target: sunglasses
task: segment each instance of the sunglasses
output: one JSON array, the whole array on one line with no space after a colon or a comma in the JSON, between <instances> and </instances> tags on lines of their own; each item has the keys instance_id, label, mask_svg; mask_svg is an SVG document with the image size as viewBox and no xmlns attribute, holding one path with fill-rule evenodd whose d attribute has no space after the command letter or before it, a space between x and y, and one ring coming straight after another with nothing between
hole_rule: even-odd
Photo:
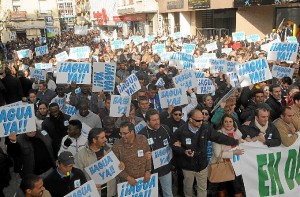
<instances>
[{"instance_id":1,"label":"sunglasses","mask_svg":"<svg viewBox=\"0 0 300 197\"><path fill-rule=\"evenodd\" d=\"M203 119L199 120L197 120L193 118L192 117L193 120L199 123L199 122L203 122Z\"/></svg>"},{"instance_id":2,"label":"sunglasses","mask_svg":"<svg viewBox=\"0 0 300 197\"><path fill-rule=\"evenodd\" d=\"M207 112L202 112L202 114L208 116L210 114Z\"/></svg>"},{"instance_id":3,"label":"sunglasses","mask_svg":"<svg viewBox=\"0 0 300 197\"><path fill-rule=\"evenodd\" d=\"M182 114L180 113L175 113L172 115L178 116L182 116Z\"/></svg>"}]
</instances>

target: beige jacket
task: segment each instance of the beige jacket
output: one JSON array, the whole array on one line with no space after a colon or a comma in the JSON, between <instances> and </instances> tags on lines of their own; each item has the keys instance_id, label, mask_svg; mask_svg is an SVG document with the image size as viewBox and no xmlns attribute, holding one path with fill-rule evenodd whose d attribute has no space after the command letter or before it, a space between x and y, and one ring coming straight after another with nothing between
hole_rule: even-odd
<instances>
[{"instance_id":1,"label":"beige jacket","mask_svg":"<svg viewBox=\"0 0 300 197\"><path fill-rule=\"evenodd\" d=\"M222 149L223 151L222 159L232 159L233 157L233 151L228 151L232 148L229 146L228 146L220 144L213 142L213 155L211 159L211 163L216 163L219 156L220 156ZM242 135L242 134L238 129L235 131L234 138L236 139L240 139ZM224 133L220 130L218 132Z\"/></svg>"},{"instance_id":2,"label":"beige jacket","mask_svg":"<svg viewBox=\"0 0 300 197\"><path fill-rule=\"evenodd\" d=\"M300 109L299 111L298 107L294 106L296 105L294 103L291 107L294 112L295 113L293 119L292 117L292 122L295 127L297 131L300 131Z\"/></svg>"},{"instance_id":3,"label":"beige jacket","mask_svg":"<svg viewBox=\"0 0 300 197\"><path fill-rule=\"evenodd\" d=\"M82 149L75 155L75 166L83 171L87 179L87 181L91 180L91 178L87 173L84 168L85 168L94 163L97 161L97 157L95 153L88 148L90 147L86 147ZM117 193L117 187L116 180L115 178L108 182L107 183L107 197L111 197L116 195ZM104 147L104 155L106 155L111 151L111 147L108 146ZM101 196L101 191L99 191L99 195Z\"/></svg>"},{"instance_id":4,"label":"beige jacket","mask_svg":"<svg viewBox=\"0 0 300 197\"><path fill-rule=\"evenodd\" d=\"M297 139L299 134L295 133L294 134L290 132L290 127L294 127L294 126L293 122L289 127L281 118L279 118L273 121L274 124L278 130L279 132L282 144L287 147L291 146Z\"/></svg>"}]
</instances>

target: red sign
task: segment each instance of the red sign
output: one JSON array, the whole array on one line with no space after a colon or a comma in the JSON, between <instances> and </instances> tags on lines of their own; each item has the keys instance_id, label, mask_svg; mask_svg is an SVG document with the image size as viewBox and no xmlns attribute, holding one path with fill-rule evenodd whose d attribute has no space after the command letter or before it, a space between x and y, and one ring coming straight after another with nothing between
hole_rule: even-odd
<instances>
[{"instance_id":1,"label":"red sign","mask_svg":"<svg viewBox=\"0 0 300 197\"><path fill-rule=\"evenodd\" d=\"M10 13L10 17L13 18L26 18L26 11L13 11Z\"/></svg>"},{"instance_id":2,"label":"red sign","mask_svg":"<svg viewBox=\"0 0 300 197\"><path fill-rule=\"evenodd\" d=\"M132 21L146 21L147 19L147 18L146 14L134 14L130 15L118 16L113 16L113 20L116 22Z\"/></svg>"}]
</instances>

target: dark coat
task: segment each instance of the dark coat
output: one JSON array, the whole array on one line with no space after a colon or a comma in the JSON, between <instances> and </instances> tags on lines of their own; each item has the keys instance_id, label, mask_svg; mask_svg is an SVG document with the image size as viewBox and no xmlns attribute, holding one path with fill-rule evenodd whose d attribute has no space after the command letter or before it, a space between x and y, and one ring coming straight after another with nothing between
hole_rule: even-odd
<instances>
[{"instance_id":1,"label":"dark coat","mask_svg":"<svg viewBox=\"0 0 300 197\"><path fill-rule=\"evenodd\" d=\"M24 95L23 96L23 91L21 83L19 79L12 76L13 75L7 74L2 80L3 83L6 89L5 99L7 104L8 104L20 101Z\"/></svg>"},{"instance_id":2,"label":"dark coat","mask_svg":"<svg viewBox=\"0 0 300 197\"><path fill-rule=\"evenodd\" d=\"M63 137L67 135L68 126L65 126L65 121L69 121L70 117L69 115L63 114L61 111L60 114L58 118L55 118L51 116L46 118L43 122L42 125L42 130L46 130L49 134L52 140L52 144L55 156L56 158L61 145L61 141Z\"/></svg>"},{"instance_id":3,"label":"dark coat","mask_svg":"<svg viewBox=\"0 0 300 197\"><path fill-rule=\"evenodd\" d=\"M280 135L277 129L273 123L269 121L265 136L266 141L265 144L270 147L280 146L281 144L281 140ZM250 126L245 125L241 125L239 129L243 135L242 138L244 139L248 136L250 136L252 138L257 136L260 134L260 130L259 129L255 124L255 119L252 119L249 125Z\"/></svg>"},{"instance_id":4,"label":"dark coat","mask_svg":"<svg viewBox=\"0 0 300 197\"><path fill-rule=\"evenodd\" d=\"M26 97L30 96L29 95L29 93L28 93L31 88L32 90L32 86L33 82L29 79L25 77L19 77L19 79L21 83L23 91L23 95Z\"/></svg>"},{"instance_id":5,"label":"dark coat","mask_svg":"<svg viewBox=\"0 0 300 197\"><path fill-rule=\"evenodd\" d=\"M280 115L282 111L282 106L285 106L286 105L285 100L286 99L282 99L282 103L281 103L277 100L271 95L270 96L266 101L266 102L270 107L271 108L270 115L270 119L273 121L280 117Z\"/></svg>"},{"instance_id":6,"label":"dark coat","mask_svg":"<svg viewBox=\"0 0 300 197\"><path fill-rule=\"evenodd\" d=\"M182 162L180 164L182 169L198 172L205 169L208 166L207 151L208 140L221 144L230 145L230 146L238 144L238 140L229 137L215 130L206 123L202 123L202 126L198 130L196 134L195 134L189 130L188 125L190 123L186 123L174 132L171 138L171 142L170 143L173 150L176 155L178 155L178 159ZM188 157L184 152L189 149L195 152L193 157ZM181 147L179 147L172 145L177 141L181 141ZM187 144L188 140L186 139L190 139L191 144Z\"/></svg>"}]
</instances>

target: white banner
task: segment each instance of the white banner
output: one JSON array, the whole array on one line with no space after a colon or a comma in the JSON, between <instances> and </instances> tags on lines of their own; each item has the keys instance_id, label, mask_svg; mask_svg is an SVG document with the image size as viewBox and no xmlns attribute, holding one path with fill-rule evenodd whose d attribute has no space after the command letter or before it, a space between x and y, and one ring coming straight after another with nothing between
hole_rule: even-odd
<instances>
[{"instance_id":1,"label":"white banner","mask_svg":"<svg viewBox=\"0 0 300 197\"><path fill-rule=\"evenodd\" d=\"M64 196L65 197L83 197L100 197L94 181L92 180L89 181L82 185L80 185L81 183L77 181L74 181L74 187L79 187L70 193ZM75 184L79 184L77 185L75 185Z\"/></svg>"},{"instance_id":2,"label":"white banner","mask_svg":"<svg viewBox=\"0 0 300 197\"><path fill-rule=\"evenodd\" d=\"M196 77L193 70L187 70L189 71L185 71L179 75L176 76L172 78L176 88L182 88L183 90L187 90L189 88L194 88L198 86L197 82Z\"/></svg>"},{"instance_id":3,"label":"white banner","mask_svg":"<svg viewBox=\"0 0 300 197\"><path fill-rule=\"evenodd\" d=\"M9 135L9 134L14 132L18 134L26 133L29 132L36 131L35 114L34 108L33 104L29 104L25 105L13 106L6 107L8 106L4 106L0 108L0 137L4 137Z\"/></svg>"},{"instance_id":4,"label":"white banner","mask_svg":"<svg viewBox=\"0 0 300 197\"><path fill-rule=\"evenodd\" d=\"M89 58L90 48L91 47L85 46L84 47L80 47L70 48L69 55L69 59L71 59L75 60Z\"/></svg>"},{"instance_id":5,"label":"white banner","mask_svg":"<svg viewBox=\"0 0 300 197\"><path fill-rule=\"evenodd\" d=\"M244 183L247 196L254 197L258 196L273 197L294 197L299 196L300 190L300 175L299 171L300 165L299 155L300 139L298 138L293 145L289 147L285 147L282 145L278 147L268 147L259 142L249 142L241 144L240 147L245 151L243 155L241 155L241 161L242 175Z\"/></svg>"},{"instance_id":6,"label":"white banner","mask_svg":"<svg viewBox=\"0 0 300 197\"><path fill-rule=\"evenodd\" d=\"M297 43L272 43L270 46L270 48L267 56L267 60L272 60L277 61L275 60L287 61L291 61L296 62L298 50L299 44Z\"/></svg>"},{"instance_id":7,"label":"white banner","mask_svg":"<svg viewBox=\"0 0 300 197\"><path fill-rule=\"evenodd\" d=\"M49 53L48 48L48 46L46 45L42 45L44 46L36 47L35 50L36 56L41 56Z\"/></svg>"},{"instance_id":8,"label":"white banner","mask_svg":"<svg viewBox=\"0 0 300 197\"><path fill-rule=\"evenodd\" d=\"M144 183L143 181L143 177L136 179L137 183L135 186L132 186L127 182L120 183L117 185L118 197L158 197L158 174L156 173L157 174L152 174L150 179L148 182Z\"/></svg>"},{"instance_id":9,"label":"white banner","mask_svg":"<svg viewBox=\"0 0 300 197\"><path fill-rule=\"evenodd\" d=\"M159 90L158 93L159 97L161 106L163 108L168 108L170 105L177 106L183 105L188 103L188 101L186 91L181 88L171 88L173 89Z\"/></svg>"},{"instance_id":10,"label":"white banner","mask_svg":"<svg viewBox=\"0 0 300 197\"><path fill-rule=\"evenodd\" d=\"M272 76L276 78L281 78L286 77L286 76L291 78L292 80L293 78L294 68L283 67L276 65L274 65L272 69Z\"/></svg>"},{"instance_id":11,"label":"white banner","mask_svg":"<svg viewBox=\"0 0 300 197\"><path fill-rule=\"evenodd\" d=\"M115 85L116 67L116 63L114 62L107 63L101 62L97 62L93 63L93 84L92 91L95 92L102 92L100 91L109 92L113 92L114 90Z\"/></svg>"},{"instance_id":12,"label":"white banner","mask_svg":"<svg viewBox=\"0 0 300 197\"><path fill-rule=\"evenodd\" d=\"M272 75L269 68L268 64L265 58L261 58L263 59L258 59L247 62L237 65L236 69L241 86L242 87L244 87L257 83L271 79L272 79Z\"/></svg>"},{"instance_id":13,"label":"white banner","mask_svg":"<svg viewBox=\"0 0 300 197\"><path fill-rule=\"evenodd\" d=\"M117 86L117 88L120 94L124 96L130 96L136 92L141 89L141 86L136 75L135 74L131 74L126 80L125 82L120 84L120 85Z\"/></svg>"},{"instance_id":14,"label":"white banner","mask_svg":"<svg viewBox=\"0 0 300 197\"><path fill-rule=\"evenodd\" d=\"M154 168L155 169L159 168L168 164L169 164L173 156L172 151L172 149L168 146L161 148L154 151L152 151L152 156Z\"/></svg>"},{"instance_id":15,"label":"white banner","mask_svg":"<svg viewBox=\"0 0 300 197\"><path fill-rule=\"evenodd\" d=\"M71 84L72 81L75 81L77 85L78 84L91 84L91 65L90 63L78 62L59 62L58 65L56 83L59 84Z\"/></svg>"},{"instance_id":16,"label":"white banner","mask_svg":"<svg viewBox=\"0 0 300 197\"><path fill-rule=\"evenodd\" d=\"M66 51L64 51L60 53L55 55L55 57L58 62L62 62L68 59L69 59L68 55Z\"/></svg>"},{"instance_id":17,"label":"white banner","mask_svg":"<svg viewBox=\"0 0 300 197\"><path fill-rule=\"evenodd\" d=\"M32 78L46 81L46 79L47 71L39 69L31 68L30 69L30 77Z\"/></svg>"},{"instance_id":18,"label":"white banner","mask_svg":"<svg viewBox=\"0 0 300 197\"><path fill-rule=\"evenodd\" d=\"M120 162L113 152L114 151L111 151L101 159L96 162L85 168L85 170L91 178L91 179L95 181L96 184L104 184L116 177L122 170L119 169L119 166Z\"/></svg>"},{"instance_id":19,"label":"white banner","mask_svg":"<svg viewBox=\"0 0 300 197\"><path fill-rule=\"evenodd\" d=\"M132 97L128 96L112 95L111 97L110 112L109 116L114 117L121 117L125 114L127 118L129 116L131 100L131 98Z\"/></svg>"}]
</instances>

